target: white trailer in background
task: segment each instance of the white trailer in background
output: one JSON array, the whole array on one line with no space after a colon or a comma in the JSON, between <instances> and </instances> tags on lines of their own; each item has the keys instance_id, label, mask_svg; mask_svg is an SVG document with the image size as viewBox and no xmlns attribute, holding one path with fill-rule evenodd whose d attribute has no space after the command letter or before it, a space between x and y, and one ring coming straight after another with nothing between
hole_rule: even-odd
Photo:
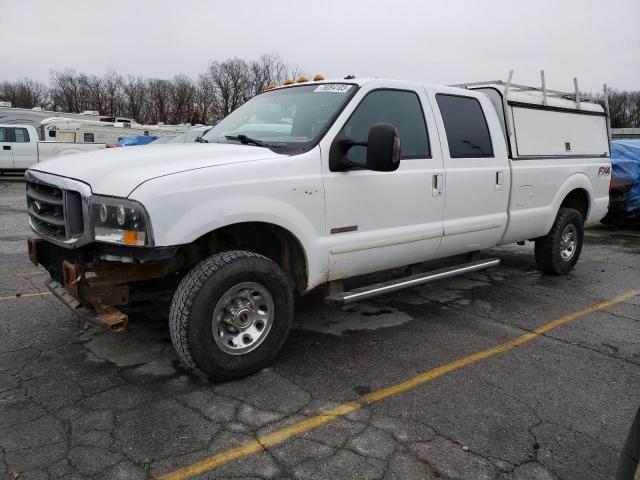
<instances>
[{"instance_id":1,"label":"white trailer in background","mask_svg":"<svg viewBox=\"0 0 640 480\"><path fill-rule=\"evenodd\" d=\"M183 132L191 126L185 125L143 125L129 119L116 117L101 117L97 120L72 119L63 117L53 117L42 120L40 130L41 137L45 140L75 143L117 143L119 138L137 135L161 136L178 134Z\"/></svg>"},{"instance_id":2,"label":"white trailer in background","mask_svg":"<svg viewBox=\"0 0 640 480\"><path fill-rule=\"evenodd\" d=\"M79 113L58 112L45 110L40 107L35 107L31 109L19 108L13 108L9 102L0 103L0 123L22 126L26 125L34 127L41 141L58 141L76 143L116 143L119 138L134 135L143 135L147 134L156 136L175 135L183 132L188 129L191 125L146 125L138 124L129 118L100 115L98 111L89 110Z\"/></svg>"}]
</instances>

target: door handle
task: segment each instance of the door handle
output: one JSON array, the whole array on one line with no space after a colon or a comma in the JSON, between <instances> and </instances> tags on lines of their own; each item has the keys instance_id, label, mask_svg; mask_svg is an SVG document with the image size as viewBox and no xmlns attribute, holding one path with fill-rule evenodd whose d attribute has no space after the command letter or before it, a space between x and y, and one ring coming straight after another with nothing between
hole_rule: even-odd
<instances>
[{"instance_id":1,"label":"door handle","mask_svg":"<svg viewBox=\"0 0 640 480\"><path fill-rule=\"evenodd\" d=\"M504 182L504 172L502 171L497 171L496 174L496 190L499 190L503 188Z\"/></svg>"},{"instance_id":2,"label":"door handle","mask_svg":"<svg viewBox=\"0 0 640 480\"><path fill-rule=\"evenodd\" d=\"M3 148L3 150L11 150L11 146L9 145L4 145Z\"/></svg>"},{"instance_id":3,"label":"door handle","mask_svg":"<svg viewBox=\"0 0 640 480\"><path fill-rule=\"evenodd\" d=\"M443 179L443 175L441 174L434 174L432 178L432 196L436 197L442 195Z\"/></svg>"}]
</instances>

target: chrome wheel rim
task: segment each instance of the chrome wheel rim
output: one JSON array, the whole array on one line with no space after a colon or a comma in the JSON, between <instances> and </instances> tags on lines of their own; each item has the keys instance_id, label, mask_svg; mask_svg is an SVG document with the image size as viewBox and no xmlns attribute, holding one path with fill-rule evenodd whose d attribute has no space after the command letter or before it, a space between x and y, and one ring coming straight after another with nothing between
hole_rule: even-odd
<instances>
[{"instance_id":1,"label":"chrome wheel rim","mask_svg":"<svg viewBox=\"0 0 640 480\"><path fill-rule=\"evenodd\" d=\"M217 303L212 316L212 332L214 340L217 346L226 353L234 355L241 355L253 351L265 340L273 324L274 312L274 304L272 296L266 288L260 284L253 282L243 282L229 289L220 299Z\"/></svg>"},{"instance_id":2,"label":"chrome wheel rim","mask_svg":"<svg viewBox=\"0 0 640 480\"><path fill-rule=\"evenodd\" d=\"M560 241L560 252L561 258L565 261L569 261L574 255L576 250L577 242L577 230L573 224L568 224L565 228L562 233Z\"/></svg>"}]
</instances>

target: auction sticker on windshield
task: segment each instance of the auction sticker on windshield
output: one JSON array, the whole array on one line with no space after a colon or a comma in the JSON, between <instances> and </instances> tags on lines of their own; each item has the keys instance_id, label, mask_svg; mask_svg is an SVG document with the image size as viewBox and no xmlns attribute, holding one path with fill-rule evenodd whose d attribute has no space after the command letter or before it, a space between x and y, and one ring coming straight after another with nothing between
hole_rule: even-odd
<instances>
[{"instance_id":1,"label":"auction sticker on windshield","mask_svg":"<svg viewBox=\"0 0 640 480\"><path fill-rule=\"evenodd\" d=\"M341 84L324 84L318 86L314 91L314 93L323 92L344 93L348 91L353 85Z\"/></svg>"}]
</instances>

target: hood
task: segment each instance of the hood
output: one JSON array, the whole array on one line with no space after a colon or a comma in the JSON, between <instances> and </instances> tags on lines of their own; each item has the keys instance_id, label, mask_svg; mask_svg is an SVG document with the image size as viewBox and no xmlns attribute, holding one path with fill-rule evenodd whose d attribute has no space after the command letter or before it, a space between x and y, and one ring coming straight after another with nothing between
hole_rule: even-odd
<instances>
[{"instance_id":1,"label":"hood","mask_svg":"<svg viewBox=\"0 0 640 480\"><path fill-rule=\"evenodd\" d=\"M83 181L90 185L93 193L113 196L126 197L140 184L151 179L195 169L281 157L267 148L245 145L213 143L200 143L196 144L185 144L150 146L139 146L103 149L85 153L81 153L57 157L35 165L30 169Z\"/></svg>"}]
</instances>

